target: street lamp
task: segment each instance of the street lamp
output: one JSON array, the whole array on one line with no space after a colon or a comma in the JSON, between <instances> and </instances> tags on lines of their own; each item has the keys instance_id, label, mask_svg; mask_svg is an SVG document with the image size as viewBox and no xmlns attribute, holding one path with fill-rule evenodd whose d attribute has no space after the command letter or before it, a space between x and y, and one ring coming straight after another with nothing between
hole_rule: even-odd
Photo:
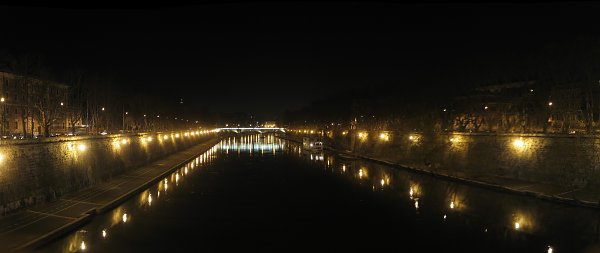
<instances>
[{"instance_id":1,"label":"street lamp","mask_svg":"<svg viewBox=\"0 0 600 253\"><path fill-rule=\"evenodd\" d=\"M5 107L4 105L5 99L6 98L2 97L1 96L0 101L2 104L2 120L1 125L2 123L1 130L2 130L1 133L3 136L5 133Z\"/></svg>"}]
</instances>

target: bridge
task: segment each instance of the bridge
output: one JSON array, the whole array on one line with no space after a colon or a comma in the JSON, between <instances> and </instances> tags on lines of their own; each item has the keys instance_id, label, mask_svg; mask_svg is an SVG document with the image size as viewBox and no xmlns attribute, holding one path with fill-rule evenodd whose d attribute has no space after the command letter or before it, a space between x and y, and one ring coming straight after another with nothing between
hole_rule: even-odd
<instances>
[{"instance_id":1,"label":"bridge","mask_svg":"<svg viewBox=\"0 0 600 253\"><path fill-rule=\"evenodd\" d=\"M233 132L237 133L248 132L256 132L260 133L267 132L286 132L285 128L267 127L253 127L255 128L249 127L227 127L223 128L217 128L216 131L219 132Z\"/></svg>"}]
</instances>

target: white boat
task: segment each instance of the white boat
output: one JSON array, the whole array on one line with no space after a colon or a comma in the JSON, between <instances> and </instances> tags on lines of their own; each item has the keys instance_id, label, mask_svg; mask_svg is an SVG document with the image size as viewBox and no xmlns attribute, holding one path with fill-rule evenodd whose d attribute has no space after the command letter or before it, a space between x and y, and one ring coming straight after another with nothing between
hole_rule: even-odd
<instances>
[{"instance_id":1,"label":"white boat","mask_svg":"<svg viewBox=\"0 0 600 253\"><path fill-rule=\"evenodd\" d=\"M313 151L318 151L323 150L323 142L318 138L303 137L303 149Z\"/></svg>"}]
</instances>

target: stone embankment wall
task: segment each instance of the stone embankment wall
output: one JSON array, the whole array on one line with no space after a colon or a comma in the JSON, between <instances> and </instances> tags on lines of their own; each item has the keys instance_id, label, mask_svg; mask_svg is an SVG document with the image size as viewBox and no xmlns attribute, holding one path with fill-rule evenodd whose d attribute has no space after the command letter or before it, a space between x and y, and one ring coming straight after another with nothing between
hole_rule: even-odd
<instances>
[{"instance_id":1,"label":"stone embankment wall","mask_svg":"<svg viewBox=\"0 0 600 253\"><path fill-rule=\"evenodd\" d=\"M576 188L589 187L600 187L600 137L594 136L565 135L523 134L468 134L464 133L430 134L409 133L399 132L352 131L344 135L340 134L325 139L326 143L339 149L352 151L357 154L392 162L409 167L457 177L481 179L491 176L498 178L506 178L568 186Z\"/></svg>"},{"instance_id":2,"label":"stone embankment wall","mask_svg":"<svg viewBox=\"0 0 600 253\"><path fill-rule=\"evenodd\" d=\"M178 132L126 135L114 135L90 137L62 137L33 140L5 140L0 143L0 214L3 215L34 204L53 200L68 192L83 188L109 179L113 176L146 164L159 158L202 142L215 136L213 133L189 132Z\"/></svg>"}]
</instances>

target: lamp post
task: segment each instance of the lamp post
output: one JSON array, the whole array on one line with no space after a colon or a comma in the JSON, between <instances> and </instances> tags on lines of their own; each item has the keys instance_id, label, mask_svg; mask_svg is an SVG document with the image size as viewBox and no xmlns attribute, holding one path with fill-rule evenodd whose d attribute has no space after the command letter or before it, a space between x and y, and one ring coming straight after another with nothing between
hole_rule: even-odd
<instances>
[{"instance_id":1,"label":"lamp post","mask_svg":"<svg viewBox=\"0 0 600 253\"><path fill-rule=\"evenodd\" d=\"M4 101L5 103L5 98L1 96L0 101L2 104L2 111L1 128L1 133L3 137L5 134L5 106Z\"/></svg>"},{"instance_id":2,"label":"lamp post","mask_svg":"<svg viewBox=\"0 0 600 253\"><path fill-rule=\"evenodd\" d=\"M124 113L123 113L122 130L124 134L125 131L125 115L129 115L127 114L129 113L123 110Z\"/></svg>"},{"instance_id":3,"label":"lamp post","mask_svg":"<svg viewBox=\"0 0 600 253\"><path fill-rule=\"evenodd\" d=\"M63 118L64 120L62 121L63 127L63 131L66 131L63 133L68 133L68 129L66 129L67 125L66 123L67 117L67 116L63 109L61 108L64 107L64 103L62 102L60 102L61 110L61 112L64 112L60 114L62 115L64 113L65 118ZM71 129L73 130L73 136L75 133L75 129ZM32 136L33 134L33 125L32 127ZM33 118L32 121L33 123Z\"/></svg>"}]
</instances>

